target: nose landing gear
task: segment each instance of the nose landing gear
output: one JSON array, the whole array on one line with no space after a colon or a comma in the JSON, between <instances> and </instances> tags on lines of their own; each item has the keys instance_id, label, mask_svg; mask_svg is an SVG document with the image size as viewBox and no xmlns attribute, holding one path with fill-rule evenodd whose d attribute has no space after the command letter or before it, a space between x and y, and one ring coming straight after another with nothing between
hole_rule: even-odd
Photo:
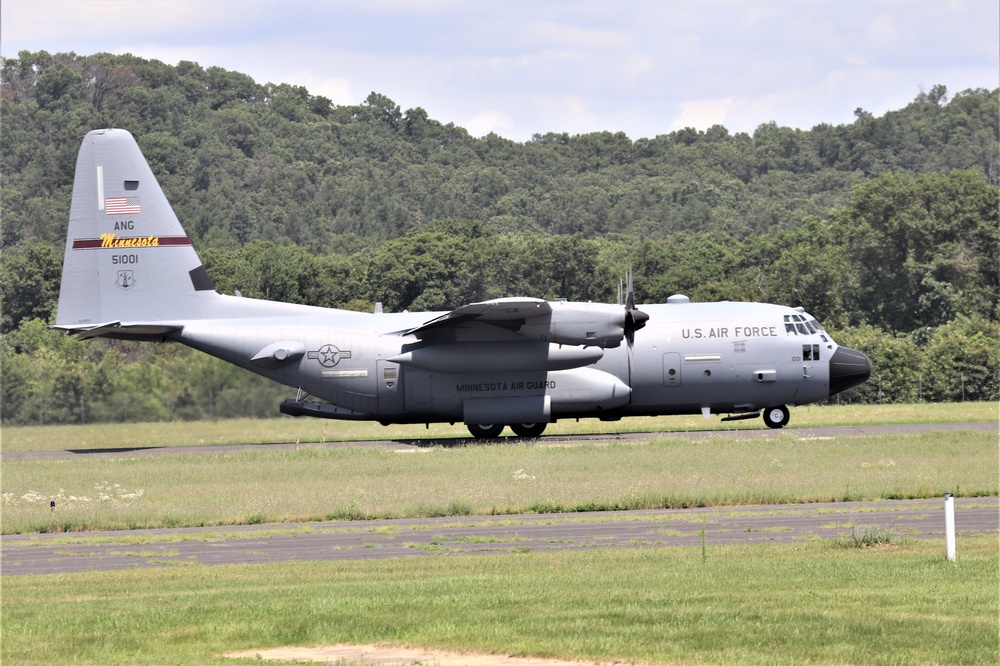
<instances>
[{"instance_id":1,"label":"nose landing gear","mask_svg":"<svg viewBox=\"0 0 1000 666\"><path fill-rule=\"evenodd\" d=\"M768 408L763 411L762 417L766 425L770 428L775 429L779 429L785 426L789 420L789 411L786 406L782 405Z\"/></svg>"}]
</instances>

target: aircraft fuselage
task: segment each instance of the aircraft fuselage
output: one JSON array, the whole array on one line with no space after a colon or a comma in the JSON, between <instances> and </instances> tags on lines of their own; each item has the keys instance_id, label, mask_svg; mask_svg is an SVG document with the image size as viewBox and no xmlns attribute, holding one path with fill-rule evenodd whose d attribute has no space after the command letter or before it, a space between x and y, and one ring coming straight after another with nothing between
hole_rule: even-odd
<instances>
[{"instance_id":1,"label":"aircraft fuselage","mask_svg":"<svg viewBox=\"0 0 1000 666\"><path fill-rule=\"evenodd\" d=\"M525 360L528 342L460 341L425 346L407 331L443 313L366 314L239 299L277 310L273 315L252 319L213 319L185 322L182 331L169 337L287 385L299 388L325 404L322 409L286 407L288 413L389 423L468 422L476 417L510 420L511 412L528 422L587 417L614 419L632 415L748 413L775 406L803 404L824 400L831 395L831 362L841 348L802 310L760 303L673 303L638 306L651 317L633 343L605 349L537 342L552 368L537 359ZM433 350L433 356L421 357L420 350ZM398 359L410 350L405 362Z\"/></svg>"}]
</instances>

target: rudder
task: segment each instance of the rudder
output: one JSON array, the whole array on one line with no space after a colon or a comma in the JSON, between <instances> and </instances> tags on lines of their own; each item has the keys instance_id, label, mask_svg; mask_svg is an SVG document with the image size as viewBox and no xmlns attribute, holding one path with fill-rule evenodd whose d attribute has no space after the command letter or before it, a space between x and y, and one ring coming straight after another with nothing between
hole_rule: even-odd
<instances>
[{"instance_id":1,"label":"rudder","mask_svg":"<svg viewBox=\"0 0 1000 666\"><path fill-rule=\"evenodd\" d=\"M56 324L57 328L81 330L112 324L148 324L210 317L213 303L219 296L132 135L121 128L90 131L85 137L77 160Z\"/></svg>"}]
</instances>

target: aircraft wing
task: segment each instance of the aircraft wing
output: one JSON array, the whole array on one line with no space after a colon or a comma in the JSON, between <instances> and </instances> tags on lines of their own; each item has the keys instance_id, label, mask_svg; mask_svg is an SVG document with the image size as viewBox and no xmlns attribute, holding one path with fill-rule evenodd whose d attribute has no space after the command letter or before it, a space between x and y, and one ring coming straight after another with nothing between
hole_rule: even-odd
<instances>
[{"instance_id":1,"label":"aircraft wing","mask_svg":"<svg viewBox=\"0 0 1000 666\"><path fill-rule=\"evenodd\" d=\"M423 339L433 334L456 333L460 328L469 333L468 339L485 338L494 338L499 329L515 331L525 324L528 319L549 315L552 311L551 305L543 299L529 298L503 298L466 305L405 332L406 335L413 335ZM476 329L484 326L494 329L482 328L482 336L476 336Z\"/></svg>"},{"instance_id":2,"label":"aircraft wing","mask_svg":"<svg viewBox=\"0 0 1000 666\"><path fill-rule=\"evenodd\" d=\"M559 301L547 301L535 298L503 298L463 306L403 333L430 343L520 341L532 340L563 345L606 348L620 346L629 325L629 312L621 305Z\"/></svg>"},{"instance_id":3,"label":"aircraft wing","mask_svg":"<svg viewBox=\"0 0 1000 666\"><path fill-rule=\"evenodd\" d=\"M544 372L582 367L595 363L603 357L604 345L588 344L589 340L567 339L567 331L561 331L558 323L553 327L553 315L567 309L562 302L552 303L536 298L505 298L465 305L404 333L420 338L421 343L388 360L434 372ZM574 308L571 312L581 312Z\"/></svg>"}]
</instances>

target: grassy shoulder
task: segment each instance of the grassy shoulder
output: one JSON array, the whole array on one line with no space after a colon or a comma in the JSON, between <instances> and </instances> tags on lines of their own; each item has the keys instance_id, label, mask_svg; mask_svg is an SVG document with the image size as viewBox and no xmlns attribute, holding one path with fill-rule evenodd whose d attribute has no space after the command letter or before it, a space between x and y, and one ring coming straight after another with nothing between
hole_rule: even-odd
<instances>
[{"instance_id":1,"label":"grassy shoulder","mask_svg":"<svg viewBox=\"0 0 1000 666\"><path fill-rule=\"evenodd\" d=\"M700 547L593 551L250 566L189 567L45 576L15 576L4 579L2 662L23 664L62 663L101 664L221 663L217 655L230 651L282 646L375 643L526 656L643 663L806 663L829 664L992 663L999 648L996 627L998 604L996 539L988 537L963 540L957 563L946 562L940 544L916 540L864 549L815 540L796 544L711 547L704 560Z\"/></svg>"},{"instance_id":2,"label":"grassy shoulder","mask_svg":"<svg viewBox=\"0 0 1000 666\"><path fill-rule=\"evenodd\" d=\"M937 497L947 491L959 496L997 495L1000 458L995 433L957 430L908 435L802 438L790 430L776 437L748 439L723 436L702 440L672 438L551 446L536 441L494 445L408 449L336 447L269 448L187 456L103 456L64 460L3 461L3 533L18 533L301 522L321 520L533 513L584 510L610 510Z\"/></svg>"},{"instance_id":3,"label":"grassy shoulder","mask_svg":"<svg viewBox=\"0 0 1000 666\"><path fill-rule=\"evenodd\" d=\"M236 419L209 421L15 427L4 427L2 433L2 449L7 452L210 445L293 442L350 441L377 439L440 439L469 437L468 432L461 424L402 425L384 426L371 422L334 421L306 418L279 417L272 419ZM965 402L891 405L812 405L794 408L789 428L824 426L917 423L997 422L1000 415L997 403ZM579 421L566 420L551 425L545 433L567 435L593 433L658 432L714 429L729 430L765 427L760 420L722 423L716 415L709 419L689 416L627 418L617 422L604 422L594 419Z\"/></svg>"}]
</instances>

